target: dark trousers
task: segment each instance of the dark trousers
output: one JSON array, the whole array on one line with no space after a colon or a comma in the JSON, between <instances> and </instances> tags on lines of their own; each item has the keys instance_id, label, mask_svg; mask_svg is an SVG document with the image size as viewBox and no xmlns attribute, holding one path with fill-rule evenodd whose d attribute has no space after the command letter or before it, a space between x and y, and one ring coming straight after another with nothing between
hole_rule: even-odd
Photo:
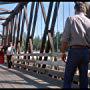
<instances>
[{"instance_id":1,"label":"dark trousers","mask_svg":"<svg viewBox=\"0 0 90 90\"><path fill-rule=\"evenodd\" d=\"M7 55L7 58L8 68L11 68L12 62L11 60L12 56L13 55Z\"/></svg>"},{"instance_id":2,"label":"dark trousers","mask_svg":"<svg viewBox=\"0 0 90 90\"><path fill-rule=\"evenodd\" d=\"M72 84L73 77L77 68L79 69L79 78L80 86L79 84L80 88L88 88L88 68L89 56L89 52L88 48L70 48L68 54L68 56L65 69L64 80L64 86L62 87L67 88L71 88L71 84Z\"/></svg>"}]
</instances>

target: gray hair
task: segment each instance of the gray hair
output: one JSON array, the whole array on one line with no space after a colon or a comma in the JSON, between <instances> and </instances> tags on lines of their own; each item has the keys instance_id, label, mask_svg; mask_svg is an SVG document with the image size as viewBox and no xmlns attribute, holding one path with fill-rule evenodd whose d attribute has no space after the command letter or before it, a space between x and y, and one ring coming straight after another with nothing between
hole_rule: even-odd
<instances>
[{"instance_id":1,"label":"gray hair","mask_svg":"<svg viewBox=\"0 0 90 90\"><path fill-rule=\"evenodd\" d=\"M90 3L86 2L85 1L86 7L86 15L89 19L90 17Z\"/></svg>"},{"instance_id":2,"label":"gray hair","mask_svg":"<svg viewBox=\"0 0 90 90\"><path fill-rule=\"evenodd\" d=\"M79 12L82 12L86 14L86 6L85 2L75 2L75 4L74 9Z\"/></svg>"}]
</instances>

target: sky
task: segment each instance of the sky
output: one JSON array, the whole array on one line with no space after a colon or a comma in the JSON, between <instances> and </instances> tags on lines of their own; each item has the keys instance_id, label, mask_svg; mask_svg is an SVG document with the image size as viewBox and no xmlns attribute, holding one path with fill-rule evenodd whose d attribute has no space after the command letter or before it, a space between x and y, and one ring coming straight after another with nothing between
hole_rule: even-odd
<instances>
[{"instance_id":1,"label":"sky","mask_svg":"<svg viewBox=\"0 0 90 90\"><path fill-rule=\"evenodd\" d=\"M65 23L67 17L69 16L73 16L74 14L74 2L60 2L58 13L58 14L55 26L54 30L55 28L55 33L58 32L62 33L63 31L63 30ZM34 37L38 36L39 34L40 38L44 35L43 34L45 26L44 20L43 17L41 10L41 9L40 5L39 8L37 22L35 29L35 33ZM13 3L15 4L5 4L1 5L0 3L0 8L5 8L11 10L12 10L16 7L17 3ZM43 2L45 8L46 16L47 16L48 9L49 3L49 2ZM29 2L27 7L28 15L28 19L29 21L30 13L31 2ZM24 27L24 32L27 33L26 21ZM52 17L53 14L52 13L50 21L50 24L48 28L49 30L50 28ZM2 32L2 25L0 25L0 32ZM8 16L8 15L0 15L1 16L9 17ZM53 12L54 8L54 6L52 11ZM55 1L54 4L55 6ZM32 26L31 27L32 29Z\"/></svg>"}]
</instances>

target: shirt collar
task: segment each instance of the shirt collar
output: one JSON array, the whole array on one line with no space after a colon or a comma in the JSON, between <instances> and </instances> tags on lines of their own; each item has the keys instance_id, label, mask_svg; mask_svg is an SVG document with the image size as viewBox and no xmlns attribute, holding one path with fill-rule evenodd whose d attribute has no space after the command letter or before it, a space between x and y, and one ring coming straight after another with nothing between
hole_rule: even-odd
<instances>
[{"instance_id":1,"label":"shirt collar","mask_svg":"<svg viewBox=\"0 0 90 90\"><path fill-rule=\"evenodd\" d=\"M82 12L80 12L79 15L84 16L86 15Z\"/></svg>"}]
</instances>

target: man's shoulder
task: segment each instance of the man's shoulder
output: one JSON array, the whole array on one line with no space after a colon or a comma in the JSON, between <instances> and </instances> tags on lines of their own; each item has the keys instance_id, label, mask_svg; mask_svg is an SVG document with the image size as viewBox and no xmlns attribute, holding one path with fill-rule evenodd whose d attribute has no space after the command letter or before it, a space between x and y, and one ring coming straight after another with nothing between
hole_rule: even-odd
<instances>
[{"instance_id":1,"label":"man's shoulder","mask_svg":"<svg viewBox=\"0 0 90 90\"><path fill-rule=\"evenodd\" d=\"M85 16L83 17L79 15L72 15L74 16L70 16L66 19L70 19L68 20L73 21L74 19L74 21L78 19L80 17L84 18L82 19L90 20L90 19L89 19Z\"/></svg>"},{"instance_id":2,"label":"man's shoulder","mask_svg":"<svg viewBox=\"0 0 90 90\"><path fill-rule=\"evenodd\" d=\"M78 16L79 15L76 15L72 16L68 17L68 18L73 19L77 18Z\"/></svg>"},{"instance_id":3,"label":"man's shoulder","mask_svg":"<svg viewBox=\"0 0 90 90\"><path fill-rule=\"evenodd\" d=\"M76 15L69 17L72 19L77 19L78 17L82 17L83 19L90 20L89 18L84 15L83 16L81 15Z\"/></svg>"}]
</instances>

